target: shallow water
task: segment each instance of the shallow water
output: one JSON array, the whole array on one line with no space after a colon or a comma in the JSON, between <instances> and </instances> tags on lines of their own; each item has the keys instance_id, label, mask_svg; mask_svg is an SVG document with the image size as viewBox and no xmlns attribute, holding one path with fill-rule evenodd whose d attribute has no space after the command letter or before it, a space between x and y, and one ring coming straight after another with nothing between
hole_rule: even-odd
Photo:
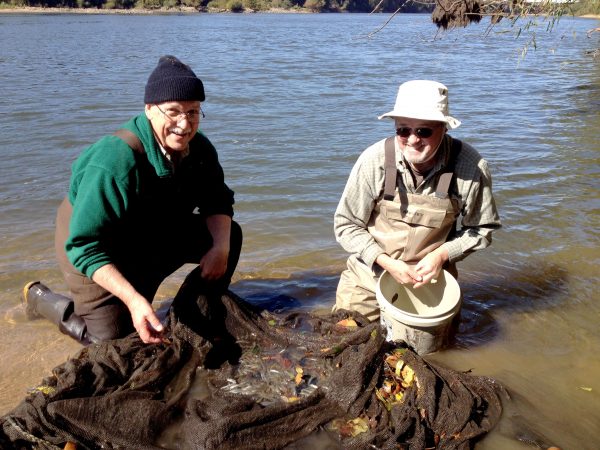
<instances>
[{"instance_id":1,"label":"shallow water","mask_svg":"<svg viewBox=\"0 0 600 450\"><path fill-rule=\"evenodd\" d=\"M554 444L564 449L596 449L600 444L600 411L599 254L600 64L585 53L598 46L598 39L584 36L598 21L564 18L550 34L540 30L536 37L537 49L520 58L524 43L506 23L486 34L486 23L438 36L426 15L401 15L369 40L363 36L382 25L388 16L355 14L330 15L197 15L190 16L0 15L0 61L2 161L0 184L0 339L0 414L8 411L53 368L79 348L44 321L26 322L19 304L20 289L29 280L40 279L61 293L65 288L53 259L53 225L55 210L66 191L71 162L84 147L141 111L144 82L161 54L173 53L190 64L205 83L207 98L202 128L218 149L230 186L236 191L236 218L244 228L244 247L232 291L272 309L328 309L334 300L337 279L347 256L333 240L332 215L354 160L365 147L392 132L390 125L375 118L392 107L398 83L410 78L433 78L450 87L452 113L464 124L452 134L473 144L490 163L504 228L495 235L492 247L469 257L458 267L465 302L455 347L429 357L456 369L493 377L508 387L512 397L500 426L477 447L487 449L517 449ZM159 292L160 299L172 298L188 266L167 280Z\"/></svg>"}]
</instances>

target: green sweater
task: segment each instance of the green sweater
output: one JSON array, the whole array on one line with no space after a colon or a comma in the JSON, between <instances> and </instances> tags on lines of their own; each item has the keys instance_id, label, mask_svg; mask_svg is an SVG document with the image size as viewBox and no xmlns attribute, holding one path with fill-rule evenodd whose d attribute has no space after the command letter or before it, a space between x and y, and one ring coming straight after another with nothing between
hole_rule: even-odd
<instances>
[{"instance_id":1,"label":"green sweater","mask_svg":"<svg viewBox=\"0 0 600 450\"><path fill-rule=\"evenodd\" d=\"M179 224L194 212L205 217L216 214L233 215L233 192L226 186L215 148L205 136L198 132L191 142L189 155L183 159L176 173L161 151L154 137L150 123L144 114L140 114L122 126L138 136L144 147L145 153L137 153L119 138L113 135L104 137L83 151L73 164L68 197L73 209L65 248L68 258L75 268L90 278L97 269L109 263L131 262L153 247L164 245L165 233L169 230L176 231Z\"/></svg>"}]
</instances>

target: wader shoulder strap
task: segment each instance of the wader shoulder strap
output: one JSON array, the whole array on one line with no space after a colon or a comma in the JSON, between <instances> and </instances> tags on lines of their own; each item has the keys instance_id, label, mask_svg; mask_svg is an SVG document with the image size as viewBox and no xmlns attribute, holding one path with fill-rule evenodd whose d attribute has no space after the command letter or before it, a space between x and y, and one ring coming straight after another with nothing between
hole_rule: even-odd
<instances>
[{"instance_id":1,"label":"wader shoulder strap","mask_svg":"<svg viewBox=\"0 0 600 450\"><path fill-rule=\"evenodd\" d=\"M395 152L394 137L390 137L385 140L385 173L384 196L384 200L393 200L395 192L397 177L397 172Z\"/></svg>"},{"instance_id":2,"label":"wader shoulder strap","mask_svg":"<svg viewBox=\"0 0 600 450\"><path fill-rule=\"evenodd\" d=\"M132 149L136 152L142 154L146 152L139 138L132 132L126 129L118 129L114 134L125 142Z\"/></svg>"},{"instance_id":3,"label":"wader shoulder strap","mask_svg":"<svg viewBox=\"0 0 600 450\"><path fill-rule=\"evenodd\" d=\"M450 151L450 155L448 164L444 172L440 176L436 189L435 196L443 199L448 198L449 189L454 174L454 170L457 159L460 152L462 148L462 143L460 140L452 138L452 142Z\"/></svg>"}]
</instances>

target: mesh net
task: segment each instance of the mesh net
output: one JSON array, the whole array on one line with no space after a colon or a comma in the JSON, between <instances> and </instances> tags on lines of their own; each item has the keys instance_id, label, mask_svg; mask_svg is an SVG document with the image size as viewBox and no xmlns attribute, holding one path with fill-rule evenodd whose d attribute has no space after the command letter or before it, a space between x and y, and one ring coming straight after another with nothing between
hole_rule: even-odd
<instances>
[{"instance_id":1,"label":"mesh net","mask_svg":"<svg viewBox=\"0 0 600 450\"><path fill-rule=\"evenodd\" d=\"M468 449L499 422L503 389L493 380L447 369L427 361L400 344L386 342L384 329L356 313L341 311L327 316L307 313L273 314L252 306L231 292L218 296L201 294L202 287L188 277L173 302L165 337L160 345L144 345L136 335L86 347L41 382L16 408L0 419L0 448L63 448L67 442L77 443L77 449L124 448L148 449L169 448L196 449L266 449L293 448L293 443L318 431L326 433L339 448L423 449L427 448ZM167 431L171 444L164 444Z\"/></svg>"}]
</instances>

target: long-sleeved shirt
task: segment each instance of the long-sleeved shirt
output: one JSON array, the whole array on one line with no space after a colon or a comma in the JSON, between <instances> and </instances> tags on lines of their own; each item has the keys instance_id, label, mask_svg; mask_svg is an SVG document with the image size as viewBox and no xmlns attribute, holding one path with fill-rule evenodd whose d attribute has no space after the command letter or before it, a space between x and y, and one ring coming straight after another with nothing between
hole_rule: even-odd
<instances>
[{"instance_id":1,"label":"long-sleeved shirt","mask_svg":"<svg viewBox=\"0 0 600 450\"><path fill-rule=\"evenodd\" d=\"M106 264L143 257L142 253L170 245L168 234L178 233L185 217L196 214L204 217L217 214L233 216L234 193L227 187L215 148L205 136L198 132L189 145L189 152L176 170L163 154L154 136L151 125L144 113L140 114L122 126L140 138L145 153L138 153L116 136L106 136L83 151L73 164L68 198L73 208L69 229L69 237L65 245L67 256L76 269L91 278L96 270Z\"/></svg>"},{"instance_id":2,"label":"long-sleeved shirt","mask_svg":"<svg viewBox=\"0 0 600 450\"><path fill-rule=\"evenodd\" d=\"M442 245L447 249L450 263L461 260L474 251L485 248L491 244L493 231L501 227L499 216L492 192L492 180L487 163L474 148L463 142L463 146L455 165L455 179L450 188L450 196L458 200L460 207L460 228L449 236L449 240ZM385 176L385 152L383 139L368 148L360 155L351 172L334 216L334 232L337 240L346 251L355 255L372 268L378 256L385 253L366 229L375 205L383 195ZM437 162L419 186L415 186L408 164L396 142L396 165L404 187L410 193L425 195L434 195L439 175L448 163L452 137L446 135L436 155Z\"/></svg>"}]
</instances>

